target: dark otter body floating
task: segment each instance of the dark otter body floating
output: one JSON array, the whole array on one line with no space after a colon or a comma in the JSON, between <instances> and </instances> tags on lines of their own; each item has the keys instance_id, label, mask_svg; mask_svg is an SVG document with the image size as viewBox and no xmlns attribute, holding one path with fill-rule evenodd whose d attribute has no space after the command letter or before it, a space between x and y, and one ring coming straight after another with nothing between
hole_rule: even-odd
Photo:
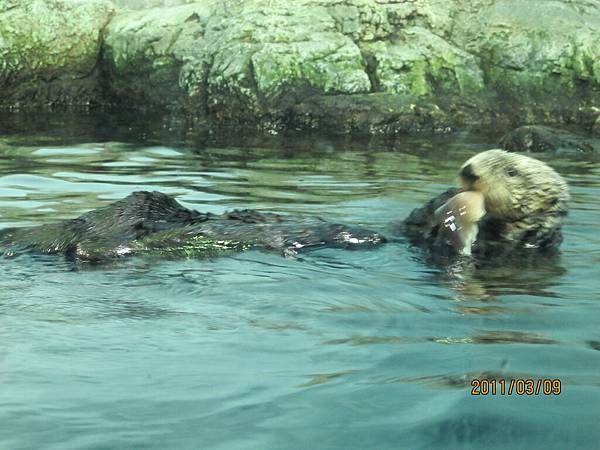
<instances>
[{"instance_id":1,"label":"dark otter body floating","mask_svg":"<svg viewBox=\"0 0 600 450\"><path fill-rule=\"evenodd\" d=\"M346 248L374 246L386 241L381 235L369 230L327 222L320 219L307 219L262 213L251 210L234 211L219 215L198 212L184 207L172 198L159 192L136 192L121 200L99 209L88 212L77 218L54 224L21 228L11 228L0 231L0 242L7 256L23 250L62 254L72 258L92 261L136 254L157 254L167 256L208 256L257 247L292 254L304 249L326 246L336 246Z\"/></svg>"},{"instance_id":2,"label":"dark otter body floating","mask_svg":"<svg viewBox=\"0 0 600 450\"><path fill-rule=\"evenodd\" d=\"M248 210L234 211L220 215L199 212L185 208L172 198L159 192L136 192L124 199L71 220L55 224L24 228L12 228L0 231L0 245L7 256L23 250L32 250L47 253L62 253L71 258L91 261L136 254L150 254L198 257L215 255L252 248L275 250L287 255L306 249L327 246L347 248L361 248L379 245L387 240L375 231L326 222L320 219L291 217ZM520 250L556 248L562 240L561 227L568 208L569 193L567 184L554 170L539 160L500 150L488 150L469 159L459 170L463 189L449 189L422 207L414 210L394 231L408 238L412 243L431 250L434 254L451 255L497 256Z\"/></svg>"}]
</instances>

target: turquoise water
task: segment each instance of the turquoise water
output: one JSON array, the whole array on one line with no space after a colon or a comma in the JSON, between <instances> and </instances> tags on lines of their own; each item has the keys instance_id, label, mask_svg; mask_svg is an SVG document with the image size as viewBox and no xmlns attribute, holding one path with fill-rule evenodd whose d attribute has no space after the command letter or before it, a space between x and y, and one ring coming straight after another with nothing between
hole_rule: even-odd
<instances>
[{"instance_id":1,"label":"turquoise water","mask_svg":"<svg viewBox=\"0 0 600 450\"><path fill-rule=\"evenodd\" d=\"M209 449L467 449L598 448L600 437L600 301L598 212L600 208L600 164L596 161L544 158L569 180L573 198L560 256L532 263L508 260L504 266L442 268L428 265L425 256L401 242L366 251L320 250L291 259L258 250L210 260L125 259L108 265L78 265L56 256L24 255L0 262L0 449L204 448ZM494 146L498 135L455 135L374 143L306 137L192 137L165 127L152 131L91 121L24 124L11 119L0 136L0 227L40 224L70 218L141 189L158 190L175 196L186 206L215 213L238 207L312 216L384 230L388 221L401 218L454 181L457 168L469 155ZM561 379L560 395L470 395L472 379Z\"/></svg>"}]
</instances>

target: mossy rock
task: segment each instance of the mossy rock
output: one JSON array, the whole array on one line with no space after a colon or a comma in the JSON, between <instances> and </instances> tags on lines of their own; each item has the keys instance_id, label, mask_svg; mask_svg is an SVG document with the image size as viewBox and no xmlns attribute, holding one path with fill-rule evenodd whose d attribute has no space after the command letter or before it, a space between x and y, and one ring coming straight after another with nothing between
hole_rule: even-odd
<instances>
[{"instance_id":1,"label":"mossy rock","mask_svg":"<svg viewBox=\"0 0 600 450\"><path fill-rule=\"evenodd\" d=\"M369 55L378 87L383 91L410 95L415 98L437 94L441 95L472 96L481 92L484 88L484 82L483 73L479 67L477 58L448 43L443 39L420 27L414 27L403 32L399 39L387 42L378 42L374 44L364 46L364 52Z\"/></svg>"},{"instance_id":2,"label":"mossy rock","mask_svg":"<svg viewBox=\"0 0 600 450\"><path fill-rule=\"evenodd\" d=\"M0 107L15 109L61 104L86 106L93 102L103 102L98 86L96 69L100 53L102 32L114 14L114 7L110 1L100 0L91 0L84 2L73 0L25 0L18 2L5 2L0 9Z\"/></svg>"}]
</instances>

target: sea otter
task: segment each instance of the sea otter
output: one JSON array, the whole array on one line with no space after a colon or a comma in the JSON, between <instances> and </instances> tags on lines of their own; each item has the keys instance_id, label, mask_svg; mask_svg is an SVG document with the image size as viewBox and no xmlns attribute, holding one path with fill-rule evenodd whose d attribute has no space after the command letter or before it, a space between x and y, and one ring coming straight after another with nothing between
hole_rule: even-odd
<instances>
[{"instance_id":1,"label":"sea otter","mask_svg":"<svg viewBox=\"0 0 600 450\"><path fill-rule=\"evenodd\" d=\"M141 254L156 254L162 256L177 256L204 257L253 248L259 248L278 251L286 255L292 255L302 250L324 246L334 246L346 248L374 246L384 242L385 238L379 233L358 227L351 227L322 220L278 215L249 210L238 210L219 215L195 211L184 207L174 199L163 193L139 191L105 207L88 212L77 218L54 224L31 227L5 229L0 231L0 244L6 257L24 250L31 250L46 253L61 253L76 260L99 261L109 258Z\"/></svg>"},{"instance_id":2,"label":"sea otter","mask_svg":"<svg viewBox=\"0 0 600 450\"><path fill-rule=\"evenodd\" d=\"M127 197L105 207L84 214L78 218L55 224L21 228L11 228L0 231L0 244L6 257L23 250L32 250L47 253L62 253L71 258L93 261L122 256L153 253L180 256L207 256L253 248L259 248L278 251L286 255L292 255L305 249L327 246L350 248L372 247L387 242L380 232L325 221L244 210L217 215L187 209L169 196L158 192L135 192ZM539 160L501 150L489 150L473 156L460 169L462 188L451 188L414 211L395 230L414 243L440 253L469 255L498 254L520 249L540 249L557 247L562 240L561 229L569 198L567 184L553 169Z\"/></svg>"},{"instance_id":3,"label":"sea otter","mask_svg":"<svg viewBox=\"0 0 600 450\"><path fill-rule=\"evenodd\" d=\"M568 210L569 192L567 182L548 165L531 157L496 149L477 154L464 163L459 172L462 188L452 188L433 199L424 206L416 209L400 224L399 230L414 244L429 248L436 252L481 255L499 255L521 250L557 248L562 240L561 227ZM463 221L460 217L461 213L467 216Z\"/></svg>"}]
</instances>

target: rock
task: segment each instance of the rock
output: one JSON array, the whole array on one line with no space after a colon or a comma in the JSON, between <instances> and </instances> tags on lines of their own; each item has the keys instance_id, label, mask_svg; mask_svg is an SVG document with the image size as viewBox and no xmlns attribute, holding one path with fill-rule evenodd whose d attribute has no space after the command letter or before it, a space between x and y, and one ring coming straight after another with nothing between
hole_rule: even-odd
<instances>
[{"instance_id":1,"label":"rock","mask_svg":"<svg viewBox=\"0 0 600 450\"><path fill-rule=\"evenodd\" d=\"M383 8L376 2L368 0L334 0L317 2L325 8L327 13L335 22L337 30L347 36L355 42L369 42L377 40L387 39L393 33L394 29L388 19L387 10Z\"/></svg>"},{"instance_id":2,"label":"rock","mask_svg":"<svg viewBox=\"0 0 600 450\"><path fill-rule=\"evenodd\" d=\"M599 101L597 53L600 24L600 6L585 0L573 2L537 0L525 3L514 0L472 0L468 2L373 0L302 0L293 4L280 0L217 3L209 0L192 5L119 16L107 30L106 60L115 99L190 112L220 119L300 128L334 124L343 130L383 130L446 129L466 122L557 121L572 120L579 108ZM197 25L187 21L194 10L199 8ZM324 110L350 117L326 117ZM389 102L382 101L378 93L393 95ZM365 112L366 104L372 105L371 116ZM555 95L566 91L568 99Z\"/></svg>"},{"instance_id":3,"label":"rock","mask_svg":"<svg viewBox=\"0 0 600 450\"><path fill-rule=\"evenodd\" d=\"M106 102L121 108L153 111L274 129L336 126L335 131L361 130L378 133L424 130L444 131L470 124L512 125L528 123L581 123L582 116L590 128L598 116L587 114L600 106L600 2L596 0L472 0L453 2L442 0L260 0L231 1L211 0L117 0L120 6L143 8L158 5L162 7L137 11L121 10L105 29L113 8L103 0L82 1L72 0L6 0L0 8L0 30L6 43L0 43L0 83L6 105ZM35 28L31 16L43 25Z\"/></svg>"},{"instance_id":4,"label":"rock","mask_svg":"<svg viewBox=\"0 0 600 450\"><path fill-rule=\"evenodd\" d=\"M592 127L592 133L597 136L600 136L600 116L598 116L595 121Z\"/></svg>"},{"instance_id":5,"label":"rock","mask_svg":"<svg viewBox=\"0 0 600 450\"><path fill-rule=\"evenodd\" d=\"M454 27L449 38L457 46L478 57L486 78L486 83L496 94L496 107L499 111L513 115L519 122L564 122L573 120L578 107L596 105L600 102L600 13L600 5L597 1L583 0L532 0L525 2L518 0L498 0L482 2L469 2L472 8L458 12L454 18Z\"/></svg>"},{"instance_id":6,"label":"rock","mask_svg":"<svg viewBox=\"0 0 600 450\"><path fill-rule=\"evenodd\" d=\"M433 103L420 102L419 105L410 102L410 97L397 94L376 93L374 94L322 96L313 96L304 100L292 108L289 114L290 123L286 126L304 130L309 129L322 129L335 134L355 133L377 135L393 135L407 132L419 132L423 131L439 133L446 133L452 131L453 119L437 105Z\"/></svg>"},{"instance_id":7,"label":"rock","mask_svg":"<svg viewBox=\"0 0 600 450\"><path fill-rule=\"evenodd\" d=\"M195 113L209 112L220 118L254 120L260 115L281 110L311 92L334 94L368 92L371 88L359 48L347 37L337 32L335 20L321 7L290 8L287 3L274 1L266 14L263 3L250 1L230 6L211 1L185 6L124 14L116 18L107 29L105 55L114 98L131 99L176 109L182 106Z\"/></svg>"},{"instance_id":8,"label":"rock","mask_svg":"<svg viewBox=\"0 0 600 450\"><path fill-rule=\"evenodd\" d=\"M118 103L141 104L148 108L166 108L172 111L182 110L195 115L209 114L213 118L249 123L257 122L267 127L311 128L326 123L335 124L333 131L358 129L370 132L397 132L409 129L448 130L447 116L431 98L438 94L462 96L460 103L483 88L482 73L473 57L423 28L412 27L402 33L404 42L372 41L389 39L394 30L388 19L388 10L378 3L370 0L344 0L338 1L304 0L291 7L287 1L273 0L266 9L264 2L252 1L229 4L208 1L185 6L123 14L113 20L106 32L105 63L112 98ZM398 94L385 101L376 91ZM318 104L337 116L325 117ZM192 24L190 17L199 19Z\"/></svg>"},{"instance_id":9,"label":"rock","mask_svg":"<svg viewBox=\"0 0 600 450\"><path fill-rule=\"evenodd\" d=\"M359 48L351 39L336 31L336 22L321 5L302 2L293 5L283 0L272 0L266 10L264 3L259 1L240 2L222 17L215 18L210 22L205 38L208 57L213 63L207 79L209 97L208 110L221 117L254 121L257 116L281 112L285 116L285 109L309 95L320 94L348 94L368 92L371 86Z\"/></svg>"},{"instance_id":10,"label":"rock","mask_svg":"<svg viewBox=\"0 0 600 450\"><path fill-rule=\"evenodd\" d=\"M152 109L158 107L168 107L174 110L182 109L189 104L196 104L200 108L206 101L206 80L208 65L198 44L202 42L207 23L212 14L216 3L206 2L184 6L123 13L114 18L106 30L104 44L104 71L109 90L108 94L114 103L121 104L133 102L139 109Z\"/></svg>"},{"instance_id":11,"label":"rock","mask_svg":"<svg viewBox=\"0 0 600 450\"><path fill-rule=\"evenodd\" d=\"M158 7L173 6L178 6L184 4L194 3L194 0L114 0L114 2L118 7L136 10L141 9L154 8Z\"/></svg>"},{"instance_id":12,"label":"rock","mask_svg":"<svg viewBox=\"0 0 600 450\"><path fill-rule=\"evenodd\" d=\"M446 0L415 0L409 1L387 0L377 0L378 5L385 9L390 24L396 29L402 29L414 26L422 27L430 30L440 36L446 36L451 30L453 26L453 17L460 8L476 2L472 0L471 2L450 2Z\"/></svg>"},{"instance_id":13,"label":"rock","mask_svg":"<svg viewBox=\"0 0 600 450\"><path fill-rule=\"evenodd\" d=\"M532 125L534 126L523 126L507 133L501 138L499 143L502 148L509 151L526 152L536 153L539 152L550 152L562 155L589 155L600 152L600 145L593 141L569 132L544 126Z\"/></svg>"},{"instance_id":14,"label":"rock","mask_svg":"<svg viewBox=\"0 0 600 450\"><path fill-rule=\"evenodd\" d=\"M85 106L103 101L99 87L97 66L100 52L102 32L114 13L114 6L107 0L91 0L84 2L73 0L22 0L5 2L0 7L0 108L9 109L31 108L41 106L70 105Z\"/></svg>"},{"instance_id":15,"label":"rock","mask_svg":"<svg viewBox=\"0 0 600 450\"><path fill-rule=\"evenodd\" d=\"M440 37L421 27L412 27L403 32L400 39L389 42L377 42L363 47L364 51L371 59L378 87L383 91L395 93L408 94L415 98L427 96L474 96L484 89L483 74L476 59L471 55L450 44Z\"/></svg>"}]
</instances>

